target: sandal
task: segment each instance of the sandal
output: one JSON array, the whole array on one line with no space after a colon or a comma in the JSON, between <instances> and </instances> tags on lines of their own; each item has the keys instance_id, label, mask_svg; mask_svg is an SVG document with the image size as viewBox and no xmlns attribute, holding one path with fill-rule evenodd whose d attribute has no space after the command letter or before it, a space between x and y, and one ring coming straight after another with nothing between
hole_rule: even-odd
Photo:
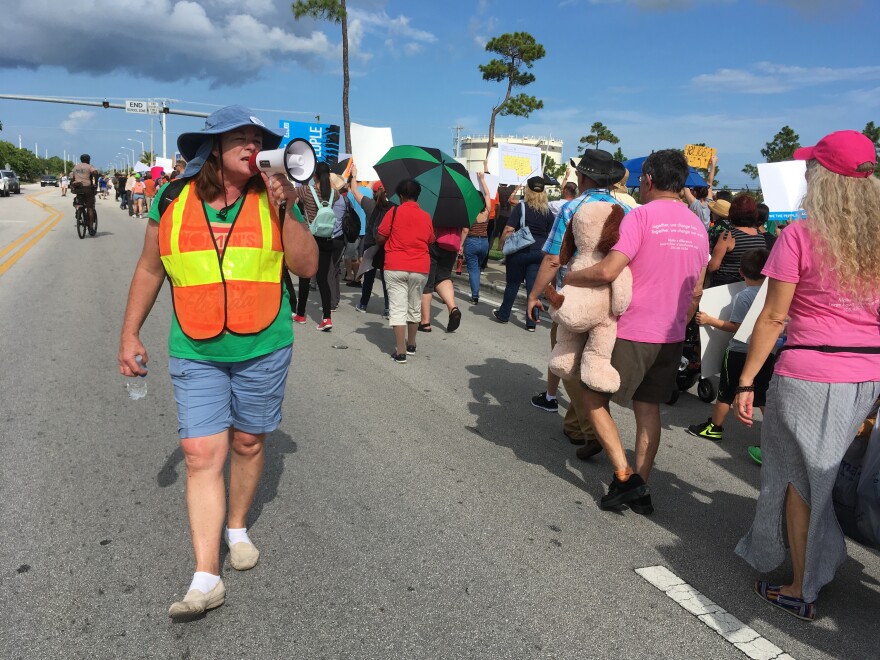
<instances>
[{"instance_id":1,"label":"sandal","mask_svg":"<svg viewBox=\"0 0 880 660\"><path fill-rule=\"evenodd\" d=\"M456 331L460 325L462 315L458 307L454 307L450 312L449 319L447 327L447 333L451 333Z\"/></svg>"},{"instance_id":2,"label":"sandal","mask_svg":"<svg viewBox=\"0 0 880 660\"><path fill-rule=\"evenodd\" d=\"M780 594L780 585L773 585L766 581L757 580L753 586L753 590L764 600L770 604L802 620L809 621L813 621L815 616L815 602L808 603L802 599Z\"/></svg>"},{"instance_id":3,"label":"sandal","mask_svg":"<svg viewBox=\"0 0 880 660\"><path fill-rule=\"evenodd\" d=\"M431 332L431 327L430 323L420 323L416 329L420 332Z\"/></svg>"}]
</instances>

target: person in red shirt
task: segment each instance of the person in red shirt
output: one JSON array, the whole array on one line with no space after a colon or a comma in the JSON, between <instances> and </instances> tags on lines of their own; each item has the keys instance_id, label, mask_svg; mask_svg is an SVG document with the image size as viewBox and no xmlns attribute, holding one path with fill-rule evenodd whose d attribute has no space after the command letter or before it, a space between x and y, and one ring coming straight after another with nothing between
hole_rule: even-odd
<instances>
[{"instance_id":1,"label":"person in red shirt","mask_svg":"<svg viewBox=\"0 0 880 660\"><path fill-rule=\"evenodd\" d=\"M393 329L396 345L392 357L397 363L406 364L407 356L415 354L417 329L421 316L421 294L430 269L429 245L435 240L431 217L419 207L417 201L421 191L420 183L410 179L400 182L395 191L401 202L400 206L388 211L379 226L377 234L377 244L385 247L384 273L388 292L389 312L389 323Z\"/></svg>"}]
</instances>

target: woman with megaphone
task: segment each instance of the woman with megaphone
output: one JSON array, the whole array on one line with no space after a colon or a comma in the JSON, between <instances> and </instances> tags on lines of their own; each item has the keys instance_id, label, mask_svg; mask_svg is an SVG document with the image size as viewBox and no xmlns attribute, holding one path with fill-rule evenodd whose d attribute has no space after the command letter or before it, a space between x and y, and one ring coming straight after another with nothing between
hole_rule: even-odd
<instances>
[{"instance_id":1,"label":"woman with megaphone","mask_svg":"<svg viewBox=\"0 0 880 660\"><path fill-rule=\"evenodd\" d=\"M228 106L207 117L203 131L184 133L178 139L178 149L189 162L181 177L161 188L149 213L143 249L131 283L118 354L120 372L127 377L144 376L150 358L138 334L167 276L171 284L173 311L169 342L169 369L177 403L179 437L187 468L186 495L196 570L185 596L170 606L169 615L186 620L225 603L225 588L220 576L219 551L221 530L229 547L230 562L236 570L248 570L258 562L259 552L247 533L247 518L263 469L265 436L278 428L293 339L287 292L281 281L284 265L298 276L309 277L317 271L318 249L308 227L296 207L296 191L285 175L255 172L250 163L253 153L278 147L282 139L242 106ZM227 508L224 464L231 453ZM284 219L278 208L285 205L291 210Z\"/></svg>"}]
</instances>

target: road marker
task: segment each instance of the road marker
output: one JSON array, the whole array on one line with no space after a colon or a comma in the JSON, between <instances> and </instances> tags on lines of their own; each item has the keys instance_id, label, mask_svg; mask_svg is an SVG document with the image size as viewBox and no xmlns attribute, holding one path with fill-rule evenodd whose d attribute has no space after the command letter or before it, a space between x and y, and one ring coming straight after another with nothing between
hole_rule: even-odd
<instances>
[{"instance_id":1,"label":"road marker","mask_svg":"<svg viewBox=\"0 0 880 660\"><path fill-rule=\"evenodd\" d=\"M49 212L49 217L40 224L27 232L7 247L0 251L0 259L11 252L11 256L0 264L0 277L8 270L43 237L60 222L63 217L63 212L46 205L28 195L27 200ZM27 238L31 239L16 251L15 251Z\"/></svg>"},{"instance_id":2,"label":"road marker","mask_svg":"<svg viewBox=\"0 0 880 660\"><path fill-rule=\"evenodd\" d=\"M653 566L635 569L635 572L661 591L753 660L795 660L791 656L699 592L664 566Z\"/></svg>"}]
</instances>

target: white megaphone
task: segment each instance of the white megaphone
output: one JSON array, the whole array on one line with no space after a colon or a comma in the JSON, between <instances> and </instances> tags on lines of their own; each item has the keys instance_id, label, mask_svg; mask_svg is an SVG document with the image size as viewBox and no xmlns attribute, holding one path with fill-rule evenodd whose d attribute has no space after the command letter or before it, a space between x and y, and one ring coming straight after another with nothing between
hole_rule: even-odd
<instances>
[{"instance_id":1,"label":"white megaphone","mask_svg":"<svg viewBox=\"0 0 880 660\"><path fill-rule=\"evenodd\" d=\"M309 142L301 138L295 138L288 143L285 148L272 150L262 151L252 154L249 160L250 167L253 173L263 172L284 174L298 183L306 183L313 175L317 161L314 149Z\"/></svg>"}]
</instances>

